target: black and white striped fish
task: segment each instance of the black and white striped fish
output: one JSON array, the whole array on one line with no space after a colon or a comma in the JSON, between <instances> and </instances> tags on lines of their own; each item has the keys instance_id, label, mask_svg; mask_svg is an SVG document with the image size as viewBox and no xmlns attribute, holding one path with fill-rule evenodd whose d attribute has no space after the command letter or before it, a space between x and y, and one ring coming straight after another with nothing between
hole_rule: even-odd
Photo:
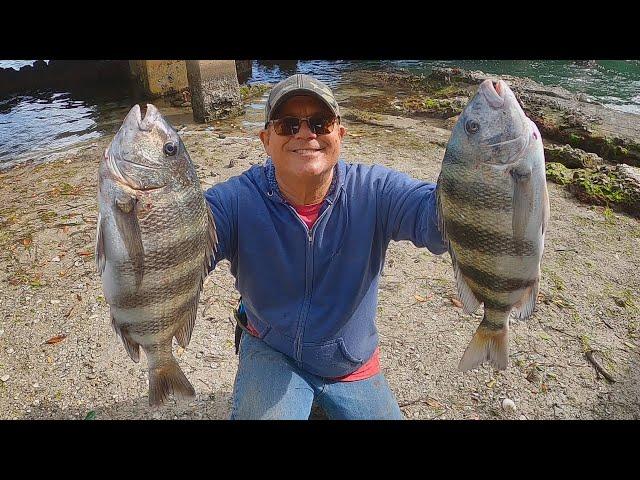
<instances>
[{"instance_id":1,"label":"black and white striped fish","mask_svg":"<svg viewBox=\"0 0 640 480\"><path fill-rule=\"evenodd\" d=\"M538 128L524 113L513 93L504 81L485 80L462 113L453 129L443 161L437 189L440 230L448 241L458 292L466 313L473 313L480 304L484 303L484 317L458 365L461 371L472 369L487 361L498 369L505 369L508 363L508 321L512 310L518 318L527 318L532 314L537 298L545 232L549 216L549 203L546 183L543 144Z\"/></svg>"},{"instance_id":2,"label":"black and white striped fish","mask_svg":"<svg viewBox=\"0 0 640 480\"><path fill-rule=\"evenodd\" d=\"M96 244L96 263L102 279L105 298L110 307L112 326L121 338L130 357L138 363L140 346L145 351L149 370L149 403L153 406L164 403L170 393L185 397L196 395L194 389L180 368L172 352L173 336L183 348L187 347L192 334L202 285L211 263L217 241L215 226L211 212L206 204L194 166L179 136L154 106L149 104L143 119L138 104L132 108L106 151L99 167L98 188L99 211Z\"/></svg>"}]
</instances>

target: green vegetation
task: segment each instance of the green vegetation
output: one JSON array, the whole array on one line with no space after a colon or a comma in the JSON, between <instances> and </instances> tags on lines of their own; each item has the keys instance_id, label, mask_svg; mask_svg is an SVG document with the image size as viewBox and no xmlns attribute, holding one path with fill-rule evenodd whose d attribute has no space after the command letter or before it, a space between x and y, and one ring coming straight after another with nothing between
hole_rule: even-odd
<instances>
[{"instance_id":1,"label":"green vegetation","mask_svg":"<svg viewBox=\"0 0 640 480\"><path fill-rule=\"evenodd\" d=\"M437 98L445 98L449 97L462 96L467 97L468 93L466 89L454 84L450 84L445 86L434 91L432 95Z\"/></svg>"},{"instance_id":2,"label":"green vegetation","mask_svg":"<svg viewBox=\"0 0 640 480\"><path fill-rule=\"evenodd\" d=\"M568 139L569 143L573 146L577 146L581 145L584 140L585 140L583 136L577 135L573 133L571 133Z\"/></svg>"},{"instance_id":3,"label":"green vegetation","mask_svg":"<svg viewBox=\"0 0 640 480\"><path fill-rule=\"evenodd\" d=\"M632 197L632 191L623 187L622 181L613 170L600 169L595 171L591 170L579 170L574 173L570 188L580 200L609 207L614 206L633 209L634 201Z\"/></svg>"},{"instance_id":4,"label":"green vegetation","mask_svg":"<svg viewBox=\"0 0 640 480\"><path fill-rule=\"evenodd\" d=\"M592 340L589 335L585 334L583 334L579 336L579 338L581 342L583 353L593 349L591 347L591 342Z\"/></svg>"},{"instance_id":5,"label":"green vegetation","mask_svg":"<svg viewBox=\"0 0 640 480\"><path fill-rule=\"evenodd\" d=\"M550 162L545 164L546 175L547 179L554 182L563 185L568 185L571 181L572 175L572 171L562 164L557 162Z\"/></svg>"},{"instance_id":6,"label":"green vegetation","mask_svg":"<svg viewBox=\"0 0 640 480\"><path fill-rule=\"evenodd\" d=\"M545 272L547 276L552 284L552 287L559 291L565 290L565 285L564 280L560 277L554 272L550 270L549 270Z\"/></svg>"},{"instance_id":7,"label":"green vegetation","mask_svg":"<svg viewBox=\"0 0 640 480\"><path fill-rule=\"evenodd\" d=\"M253 97L259 96L271 89L271 85L267 84L256 84L246 85L240 85L240 93L243 100L246 100Z\"/></svg>"},{"instance_id":8,"label":"green vegetation","mask_svg":"<svg viewBox=\"0 0 640 480\"><path fill-rule=\"evenodd\" d=\"M53 220L57 217L57 213L51 210L46 210L48 211L40 211L38 215L41 220L45 223L47 223Z\"/></svg>"},{"instance_id":9,"label":"green vegetation","mask_svg":"<svg viewBox=\"0 0 640 480\"><path fill-rule=\"evenodd\" d=\"M603 211L603 215L605 219L606 222L610 224L615 224L615 217L613 211L610 207L606 207Z\"/></svg>"},{"instance_id":10,"label":"green vegetation","mask_svg":"<svg viewBox=\"0 0 640 480\"><path fill-rule=\"evenodd\" d=\"M343 119L355 123L361 123L374 125L378 125L378 122L382 121L383 117L379 114L364 110L351 110L343 116Z\"/></svg>"}]
</instances>

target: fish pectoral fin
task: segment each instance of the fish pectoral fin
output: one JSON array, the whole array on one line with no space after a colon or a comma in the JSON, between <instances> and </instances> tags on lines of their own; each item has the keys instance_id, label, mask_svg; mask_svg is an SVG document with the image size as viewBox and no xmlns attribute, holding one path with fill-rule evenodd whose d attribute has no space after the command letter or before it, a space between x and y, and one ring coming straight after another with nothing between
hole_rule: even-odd
<instances>
[{"instance_id":1,"label":"fish pectoral fin","mask_svg":"<svg viewBox=\"0 0 640 480\"><path fill-rule=\"evenodd\" d=\"M458 263L454 252L450 245L449 250L452 261L455 278L459 297L463 305L463 311L468 314L474 313L480 305L480 301L478 300L468 284L466 279L460 270L458 264Z\"/></svg>"},{"instance_id":2,"label":"fish pectoral fin","mask_svg":"<svg viewBox=\"0 0 640 480\"><path fill-rule=\"evenodd\" d=\"M141 232L136 212L136 198L124 193L116 197L115 204L116 208L113 208L116 225L130 260L132 264L135 277L136 287L140 286L144 272L144 249L142 241Z\"/></svg>"},{"instance_id":3,"label":"fish pectoral fin","mask_svg":"<svg viewBox=\"0 0 640 480\"><path fill-rule=\"evenodd\" d=\"M192 303L188 309L184 314L182 320L182 325L179 330L175 333L175 337L179 345L183 348L187 348L194 328L201 288L200 288Z\"/></svg>"},{"instance_id":4,"label":"fish pectoral fin","mask_svg":"<svg viewBox=\"0 0 640 480\"><path fill-rule=\"evenodd\" d=\"M97 272L102 275L104 271L106 259L105 257L104 242L104 236L103 234L104 228L102 224L102 217L100 213L98 214L97 225L96 241L95 250L95 256Z\"/></svg>"},{"instance_id":5,"label":"fish pectoral fin","mask_svg":"<svg viewBox=\"0 0 640 480\"><path fill-rule=\"evenodd\" d=\"M543 190L543 207L541 225L541 232L543 236L547 229L548 222L550 217L550 209L548 193L545 183Z\"/></svg>"},{"instance_id":6,"label":"fish pectoral fin","mask_svg":"<svg viewBox=\"0 0 640 480\"><path fill-rule=\"evenodd\" d=\"M130 357L135 363L139 363L140 358L139 349L139 344L132 340L129 335L126 329L120 328L117 323L115 317L111 316L111 323L114 330L118 335L121 339L124 345L126 350Z\"/></svg>"},{"instance_id":7,"label":"fish pectoral fin","mask_svg":"<svg viewBox=\"0 0 640 480\"><path fill-rule=\"evenodd\" d=\"M539 288L539 277L534 283L525 289L521 298L514 306L513 311L516 317L520 319L528 319L532 314L536 304Z\"/></svg>"},{"instance_id":8,"label":"fish pectoral fin","mask_svg":"<svg viewBox=\"0 0 640 480\"><path fill-rule=\"evenodd\" d=\"M505 370L508 364L508 318L502 329L496 330L488 327L486 320L486 310L485 317L479 326L461 359L458 367L460 371L466 371L477 367L485 362L489 362L492 366L499 370Z\"/></svg>"},{"instance_id":9,"label":"fish pectoral fin","mask_svg":"<svg viewBox=\"0 0 640 480\"><path fill-rule=\"evenodd\" d=\"M183 398L195 397L195 391L193 387L178 364L172 354L164 361L162 366L154 366L149 369L149 404L151 407L162 405L172 393L177 396Z\"/></svg>"},{"instance_id":10,"label":"fish pectoral fin","mask_svg":"<svg viewBox=\"0 0 640 480\"><path fill-rule=\"evenodd\" d=\"M533 186L531 180L531 168L521 167L519 168L514 168L510 173L513 180L513 210L512 227L514 238L517 244L521 244L524 240L525 232L533 206Z\"/></svg>"}]
</instances>

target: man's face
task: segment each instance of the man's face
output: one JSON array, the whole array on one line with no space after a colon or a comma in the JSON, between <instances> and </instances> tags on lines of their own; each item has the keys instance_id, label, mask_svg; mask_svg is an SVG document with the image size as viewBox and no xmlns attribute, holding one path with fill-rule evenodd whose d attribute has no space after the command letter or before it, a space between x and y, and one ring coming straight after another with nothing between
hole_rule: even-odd
<instances>
[{"instance_id":1,"label":"man's face","mask_svg":"<svg viewBox=\"0 0 640 480\"><path fill-rule=\"evenodd\" d=\"M287 136L281 136L275 133L271 123L267 130L260 131L260 137L267 153L271 158L278 173L303 178L315 177L331 170L337 162L339 157L341 141L346 131L345 127L336 123L331 133L323 135L316 135L310 129L306 121L301 124L298 134ZM310 96L294 96L285 102L278 110L277 118L288 116L301 118L323 113L331 114L329 108L317 98Z\"/></svg>"}]
</instances>

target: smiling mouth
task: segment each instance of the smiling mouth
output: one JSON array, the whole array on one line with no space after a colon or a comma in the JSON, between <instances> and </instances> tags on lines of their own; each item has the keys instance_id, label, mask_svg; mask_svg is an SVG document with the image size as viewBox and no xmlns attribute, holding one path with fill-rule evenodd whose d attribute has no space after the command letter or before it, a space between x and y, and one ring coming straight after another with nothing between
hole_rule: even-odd
<instances>
[{"instance_id":1,"label":"smiling mouth","mask_svg":"<svg viewBox=\"0 0 640 480\"><path fill-rule=\"evenodd\" d=\"M299 154L310 154L322 151L324 149L296 149L292 151Z\"/></svg>"}]
</instances>

